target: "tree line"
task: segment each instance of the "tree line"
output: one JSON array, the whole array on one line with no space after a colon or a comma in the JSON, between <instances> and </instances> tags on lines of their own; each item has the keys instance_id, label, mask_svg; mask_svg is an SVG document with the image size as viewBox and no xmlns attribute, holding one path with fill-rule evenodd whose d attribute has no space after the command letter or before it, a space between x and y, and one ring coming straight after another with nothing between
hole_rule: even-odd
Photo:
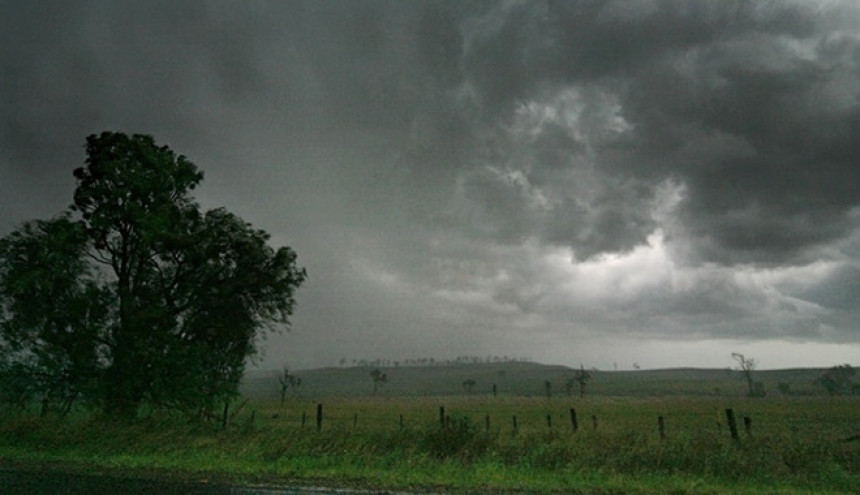
<instances>
[{"instance_id":1,"label":"tree line","mask_svg":"<svg viewBox=\"0 0 860 495\"><path fill-rule=\"evenodd\" d=\"M107 132L87 137L85 165L74 170L76 185L70 207L51 219L28 221L0 240L0 390L6 403L22 407L37 400L44 415L53 410L64 415L78 402L115 416L134 417L144 407L178 410L196 417L210 416L215 408L235 398L247 359L255 354L260 336L287 326L295 306L295 293L306 277L306 270L298 266L296 253L289 247L270 248L268 235L222 207L204 211L191 195L204 175L189 159L155 143L151 136Z\"/></svg>"},{"instance_id":2,"label":"tree line","mask_svg":"<svg viewBox=\"0 0 860 495\"><path fill-rule=\"evenodd\" d=\"M525 362L531 362L531 359L527 357L516 357L493 355L482 356L472 355L461 355L454 358L444 359L429 357L408 358L399 360L385 359L380 358L372 359L353 359L349 362L346 357L340 359L339 364L341 367L346 366L348 362L353 366L362 367L388 367L411 366L441 366L475 364L506 363Z\"/></svg>"}]
</instances>

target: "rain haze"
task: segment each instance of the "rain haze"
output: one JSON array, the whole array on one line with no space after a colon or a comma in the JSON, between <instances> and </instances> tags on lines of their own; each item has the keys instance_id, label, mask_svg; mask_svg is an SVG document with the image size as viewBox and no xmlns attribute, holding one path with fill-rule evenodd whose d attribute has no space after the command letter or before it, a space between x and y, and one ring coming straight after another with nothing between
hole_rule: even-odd
<instances>
[{"instance_id":1,"label":"rain haze","mask_svg":"<svg viewBox=\"0 0 860 495\"><path fill-rule=\"evenodd\" d=\"M538 362L609 369L732 366L731 352L742 352L766 368L860 364L860 4L853 1L353 1L169 1L135 2L91 1L35 2L0 0L0 236L29 219L52 217L70 204L75 185L71 170L83 164L85 137L106 130L147 134L193 161L206 175L195 196L206 209L223 206L271 234L272 245L291 245L308 273L289 332L268 336L257 366L306 368L364 359L452 358L461 355L525 357Z\"/></svg>"}]
</instances>

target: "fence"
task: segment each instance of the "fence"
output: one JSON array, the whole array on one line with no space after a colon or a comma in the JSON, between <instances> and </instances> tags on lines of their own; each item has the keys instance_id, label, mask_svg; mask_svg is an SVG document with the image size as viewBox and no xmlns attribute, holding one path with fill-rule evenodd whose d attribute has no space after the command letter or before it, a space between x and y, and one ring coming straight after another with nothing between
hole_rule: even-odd
<instances>
[{"instance_id":1,"label":"fence","mask_svg":"<svg viewBox=\"0 0 860 495\"><path fill-rule=\"evenodd\" d=\"M357 410L346 416L341 410L339 415L329 416L325 414L326 409L323 403L316 403L315 427L317 431L321 431L326 427L359 429L357 428L378 430L394 428L403 429L407 427L427 426L426 414L411 419L401 412L394 414L367 414L363 417ZM528 415L511 414L508 423L510 433L516 435L524 430L535 431L543 430L553 432L565 430L574 433L581 431L577 409L572 406L565 411L545 414L543 424L537 421L533 412ZM484 429L489 432L496 423L500 431L504 430L504 421L499 422L499 415L487 413L482 414L482 421L476 420L473 414L456 414L455 419L466 418L475 424L483 423ZM672 415L656 415L653 432L661 439L666 439L672 430ZM737 417L733 408L725 408L725 421L728 435L736 441L740 440ZM438 406L438 428L451 428L452 418L445 406ZM743 415L742 420L746 437L752 437L753 433L751 416ZM602 424L597 414L591 414L591 430L598 431ZM305 428L307 424L308 414L303 411L298 422L299 428ZM716 426L718 432L723 433L723 422L718 411ZM281 414L275 414L273 419L282 419ZM292 423L287 419L284 423ZM524 421L525 416L530 419Z\"/></svg>"}]
</instances>

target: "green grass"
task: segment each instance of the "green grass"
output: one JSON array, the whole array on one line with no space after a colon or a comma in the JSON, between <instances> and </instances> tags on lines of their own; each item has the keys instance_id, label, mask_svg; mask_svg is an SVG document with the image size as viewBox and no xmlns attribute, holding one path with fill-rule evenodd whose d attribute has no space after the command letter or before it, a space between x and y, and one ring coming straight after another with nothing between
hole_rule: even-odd
<instances>
[{"instance_id":1,"label":"green grass","mask_svg":"<svg viewBox=\"0 0 860 495\"><path fill-rule=\"evenodd\" d=\"M190 425L177 418L154 416L126 425L83 414L63 421L7 415L0 426L0 458L3 462L58 463L68 469L135 471L240 482L302 482L405 490L409 489L546 493L855 493L860 483L860 442L843 441L860 432L860 402L856 399L801 398L724 400L715 398L588 398L584 400L503 397L497 398L459 397L418 398L325 398L322 431L315 430L316 400L256 401L246 407L225 432L211 425ZM752 437L742 429L739 441L732 441L724 424L726 406L752 418ZM657 415L665 417L666 439L658 437ZM439 424L439 407L443 405L450 422L445 430ZM568 412L575 407L580 428L574 433ZM518 430L513 432L513 416L517 416Z\"/></svg>"}]
</instances>

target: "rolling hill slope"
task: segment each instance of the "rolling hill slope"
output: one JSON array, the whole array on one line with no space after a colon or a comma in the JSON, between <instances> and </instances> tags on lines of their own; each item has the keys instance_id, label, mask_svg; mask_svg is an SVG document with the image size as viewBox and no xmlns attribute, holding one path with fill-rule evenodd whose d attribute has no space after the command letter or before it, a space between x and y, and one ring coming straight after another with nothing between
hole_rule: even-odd
<instances>
[{"instance_id":1,"label":"rolling hill slope","mask_svg":"<svg viewBox=\"0 0 860 495\"><path fill-rule=\"evenodd\" d=\"M385 367L378 368L387 375L387 382L380 385L376 395L388 397L462 395L469 394L463 382L472 379L475 383L470 392L475 395L492 395L494 384L497 394L503 396L546 396L546 381L550 382L552 396L567 396L567 382L575 376L577 370L568 367L527 362L500 363ZM590 371L591 377L586 386L586 396L744 396L748 388L740 372L724 369L680 368L674 369L626 371ZM374 384L370 374L374 367L321 368L294 372L303 381L299 387L288 392L288 397L368 396L373 395ZM804 395L825 395L825 390L814 382L826 370L813 368L755 371L755 380L763 382L770 396L781 395L780 385L787 386L791 394ZM280 391L276 371L250 371L243 382L243 394L255 398L278 398ZM579 385L575 382L571 392L575 397L579 392Z\"/></svg>"}]
</instances>

